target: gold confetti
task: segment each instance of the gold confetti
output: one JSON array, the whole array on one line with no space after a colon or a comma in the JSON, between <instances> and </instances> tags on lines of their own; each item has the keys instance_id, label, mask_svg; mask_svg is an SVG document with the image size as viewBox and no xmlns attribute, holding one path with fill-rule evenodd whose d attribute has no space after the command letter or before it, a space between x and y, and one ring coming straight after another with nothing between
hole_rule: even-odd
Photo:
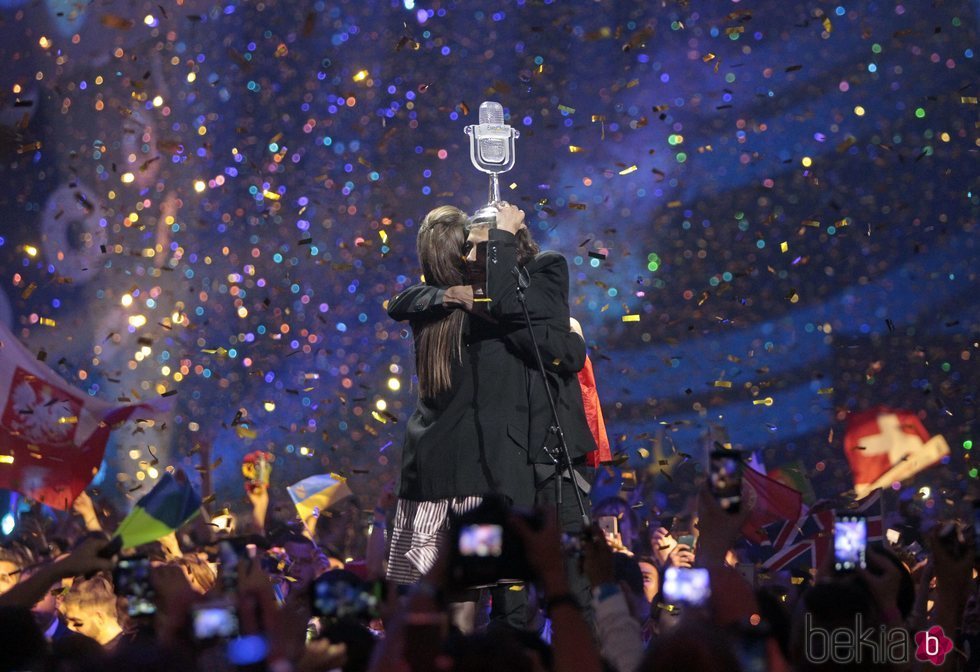
<instances>
[{"instance_id":1,"label":"gold confetti","mask_svg":"<svg viewBox=\"0 0 980 672\"><path fill-rule=\"evenodd\" d=\"M708 62L716 58L716 54L709 52L701 58L703 62Z\"/></svg>"},{"instance_id":2,"label":"gold confetti","mask_svg":"<svg viewBox=\"0 0 980 672\"><path fill-rule=\"evenodd\" d=\"M829 33L832 32L832 24L829 18L825 16L822 23L823 25L824 30Z\"/></svg>"},{"instance_id":3,"label":"gold confetti","mask_svg":"<svg viewBox=\"0 0 980 672\"><path fill-rule=\"evenodd\" d=\"M353 81L358 82L364 81L368 76L368 70L360 70L352 77Z\"/></svg>"},{"instance_id":4,"label":"gold confetti","mask_svg":"<svg viewBox=\"0 0 980 672\"><path fill-rule=\"evenodd\" d=\"M570 153L580 153L586 151L585 149L579 146L571 145L569 145L569 149Z\"/></svg>"},{"instance_id":5,"label":"gold confetti","mask_svg":"<svg viewBox=\"0 0 980 672\"><path fill-rule=\"evenodd\" d=\"M788 242L785 241L780 243L780 249L782 253L786 253L788 250Z\"/></svg>"},{"instance_id":6,"label":"gold confetti","mask_svg":"<svg viewBox=\"0 0 980 672\"><path fill-rule=\"evenodd\" d=\"M49 326L53 327L56 326L56 322L54 319L42 317L38 319L40 324L44 326Z\"/></svg>"},{"instance_id":7,"label":"gold confetti","mask_svg":"<svg viewBox=\"0 0 980 672\"><path fill-rule=\"evenodd\" d=\"M636 171L637 170L637 166L635 164L631 166L627 168L626 168L619 172L619 175L626 175Z\"/></svg>"},{"instance_id":8,"label":"gold confetti","mask_svg":"<svg viewBox=\"0 0 980 672\"><path fill-rule=\"evenodd\" d=\"M767 397L762 399L753 400L753 405L759 405L772 406L773 402L772 397Z\"/></svg>"},{"instance_id":9,"label":"gold confetti","mask_svg":"<svg viewBox=\"0 0 980 672\"><path fill-rule=\"evenodd\" d=\"M570 107L563 105L559 104L561 105L558 105L558 110L565 113L570 114L572 114L576 112L575 108Z\"/></svg>"},{"instance_id":10,"label":"gold confetti","mask_svg":"<svg viewBox=\"0 0 980 672\"><path fill-rule=\"evenodd\" d=\"M732 385L731 381L717 380L719 381L714 381L714 387L718 388L722 388L731 389Z\"/></svg>"},{"instance_id":11,"label":"gold confetti","mask_svg":"<svg viewBox=\"0 0 980 672\"><path fill-rule=\"evenodd\" d=\"M960 99L961 104L969 104L976 105L978 102L978 97L974 96L961 96Z\"/></svg>"},{"instance_id":12,"label":"gold confetti","mask_svg":"<svg viewBox=\"0 0 980 672\"><path fill-rule=\"evenodd\" d=\"M279 201L281 197L278 193L267 190L263 190L263 197L267 199L275 201Z\"/></svg>"},{"instance_id":13,"label":"gold confetti","mask_svg":"<svg viewBox=\"0 0 980 672\"><path fill-rule=\"evenodd\" d=\"M14 455L0 455L0 464L14 464Z\"/></svg>"},{"instance_id":14,"label":"gold confetti","mask_svg":"<svg viewBox=\"0 0 980 672\"><path fill-rule=\"evenodd\" d=\"M639 322L641 317L637 314L632 314L628 315L622 315L622 322Z\"/></svg>"}]
</instances>

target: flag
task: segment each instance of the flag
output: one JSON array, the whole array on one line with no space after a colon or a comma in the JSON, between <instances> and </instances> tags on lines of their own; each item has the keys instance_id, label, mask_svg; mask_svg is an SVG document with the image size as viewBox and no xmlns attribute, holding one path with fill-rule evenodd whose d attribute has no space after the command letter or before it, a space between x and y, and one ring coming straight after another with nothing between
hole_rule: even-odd
<instances>
[{"instance_id":1,"label":"flag","mask_svg":"<svg viewBox=\"0 0 980 672\"><path fill-rule=\"evenodd\" d=\"M775 468L769 471L768 476L801 493L803 503L807 505L811 505L815 503L816 499L814 489L806 472L806 468L800 460L796 460Z\"/></svg>"},{"instance_id":2,"label":"flag","mask_svg":"<svg viewBox=\"0 0 980 672\"><path fill-rule=\"evenodd\" d=\"M119 526L115 535L121 539L123 549L127 549L157 540L176 530L199 512L201 500L183 473L178 471L176 476L166 471L154 487L138 501L136 505Z\"/></svg>"},{"instance_id":3,"label":"flag","mask_svg":"<svg viewBox=\"0 0 980 672\"><path fill-rule=\"evenodd\" d=\"M844 440L844 451L851 468L858 497L863 497L876 488L885 487L894 482L905 480L937 462L949 453L949 446L942 435L931 436L915 413L904 410L893 410L883 407L876 407L869 410L849 415Z\"/></svg>"},{"instance_id":4,"label":"flag","mask_svg":"<svg viewBox=\"0 0 980 672\"><path fill-rule=\"evenodd\" d=\"M782 521L794 521L799 520L803 498L799 492L748 467L743 468L743 483L745 487L745 501L741 504L749 509L749 515L741 531L750 540L758 544L769 541L764 528L774 523Z\"/></svg>"},{"instance_id":5,"label":"flag","mask_svg":"<svg viewBox=\"0 0 980 672\"><path fill-rule=\"evenodd\" d=\"M312 531L309 521L311 517L316 518L320 512L329 508L338 502L352 494L344 478L336 474L322 474L309 477L293 485L287 487L287 491L292 499L302 521Z\"/></svg>"},{"instance_id":6,"label":"flag","mask_svg":"<svg viewBox=\"0 0 980 672\"><path fill-rule=\"evenodd\" d=\"M789 566L798 565L809 567L819 567L831 547L835 512L827 502L819 502L811 509L807 511L797 520L787 526L790 532L782 545L763 565L763 569L769 571L779 571Z\"/></svg>"},{"instance_id":7,"label":"flag","mask_svg":"<svg viewBox=\"0 0 980 672\"><path fill-rule=\"evenodd\" d=\"M588 464L593 467L597 467L601 464L612 460L611 452L601 407L598 395L593 366L590 358L586 355L584 368L578 372L578 378L582 394L585 413L589 427L597 446L597 450L588 453L586 457Z\"/></svg>"},{"instance_id":8,"label":"flag","mask_svg":"<svg viewBox=\"0 0 980 672\"><path fill-rule=\"evenodd\" d=\"M776 551L763 565L764 569L771 571L778 571L789 566L821 567L832 548L834 524L838 510L832 509L827 501L821 501L808 510L795 522L786 524L779 532L782 543L778 546L773 542ZM884 536L881 490L876 490L868 496L856 502L854 507L846 510L847 514L857 514L865 517L867 528L867 542L881 541Z\"/></svg>"},{"instance_id":9,"label":"flag","mask_svg":"<svg viewBox=\"0 0 980 672\"><path fill-rule=\"evenodd\" d=\"M102 401L74 388L41 362L4 327L0 325L0 453L0 487L14 490L53 508L67 510L80 492L87 486L98 471L112 427L126 420L138 409L153 410L149 404L119 405Z\"/></svg>"}]
</instances>

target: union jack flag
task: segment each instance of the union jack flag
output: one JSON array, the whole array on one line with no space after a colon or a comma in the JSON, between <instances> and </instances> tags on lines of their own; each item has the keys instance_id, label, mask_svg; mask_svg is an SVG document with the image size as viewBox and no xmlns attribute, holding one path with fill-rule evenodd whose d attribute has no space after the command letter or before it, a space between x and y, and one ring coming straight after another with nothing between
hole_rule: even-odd
<instances>
[{"instance_id":1,"label":"union jack flag","mask_svg":"<svg viewBox=\"0 0 980 672\"><path fill-rule=\"evenodd\" d=\"M805 511L797 521L784 523L780 528L773 530L772 544L776 551L763 565L763 569L769 571L778 571L792 565L802 564L805 560L808 567L820 567L832 548L835 516L838 512L826 501L821 501ZM857 502L855 507L846 512L863 515L867 522L867 541L880 541L883 537L883 518L881 508L881 491L877 490Z\"/></svg>"}]
</instances>

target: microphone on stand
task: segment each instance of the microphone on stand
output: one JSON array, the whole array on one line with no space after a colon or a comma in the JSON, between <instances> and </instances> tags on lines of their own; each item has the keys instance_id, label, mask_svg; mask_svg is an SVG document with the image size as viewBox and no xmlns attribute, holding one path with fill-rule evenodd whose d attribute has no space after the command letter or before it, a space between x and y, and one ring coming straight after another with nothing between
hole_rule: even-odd
<instances>
[{"instance_id":1,"label":"microphone on stand","mask_svg":"<svg viewBox=\"0 0 980 672\"><path fill-rule=\"evenodd\" d=\"M495 226L497 209L491 206L500 201L499 184L499 175L512 169L515 162L515 139L519 137L519 131L505 123L503 109L500 103L493 101L484 101L479 107L479 124L465 127L466 134L470 136L470 159L475 168L490 175L488 204L476 212L471 221L473 226L486 225Z\"/></svg>"}]
</instances>

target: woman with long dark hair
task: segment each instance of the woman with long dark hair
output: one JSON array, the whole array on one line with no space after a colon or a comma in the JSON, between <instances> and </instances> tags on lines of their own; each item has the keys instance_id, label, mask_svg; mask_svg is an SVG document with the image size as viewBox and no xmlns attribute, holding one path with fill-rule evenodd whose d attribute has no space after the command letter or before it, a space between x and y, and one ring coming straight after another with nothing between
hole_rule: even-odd
<instances>
[{"instance_id":1,"label":"woman with long dark hair","mask_svg":"<svg viewBox=\"0 0 980 672\"><path fill-rule=\"evenodd\" d=\"M466 267L463 253L468 216L454 206L440 206L429 212L420 225L417 238L417 250L425 287L439 289L422 297L409 290L389 300L388 313L393 319L410 321L414 338L418 391L417 407L408 421L402 455L401 480L389 555L388 578L400 584L414 583L432 567L440 542L448 535L450 513L459 514L475 507L486 490L483 484L465 484L456 479L459 439L453 432L467 416L467 396L460 393L472 387L463 364L464 334L469 318L464 305L455 302L448 288L466 285Z\"/></svg>"}]
</instances>

